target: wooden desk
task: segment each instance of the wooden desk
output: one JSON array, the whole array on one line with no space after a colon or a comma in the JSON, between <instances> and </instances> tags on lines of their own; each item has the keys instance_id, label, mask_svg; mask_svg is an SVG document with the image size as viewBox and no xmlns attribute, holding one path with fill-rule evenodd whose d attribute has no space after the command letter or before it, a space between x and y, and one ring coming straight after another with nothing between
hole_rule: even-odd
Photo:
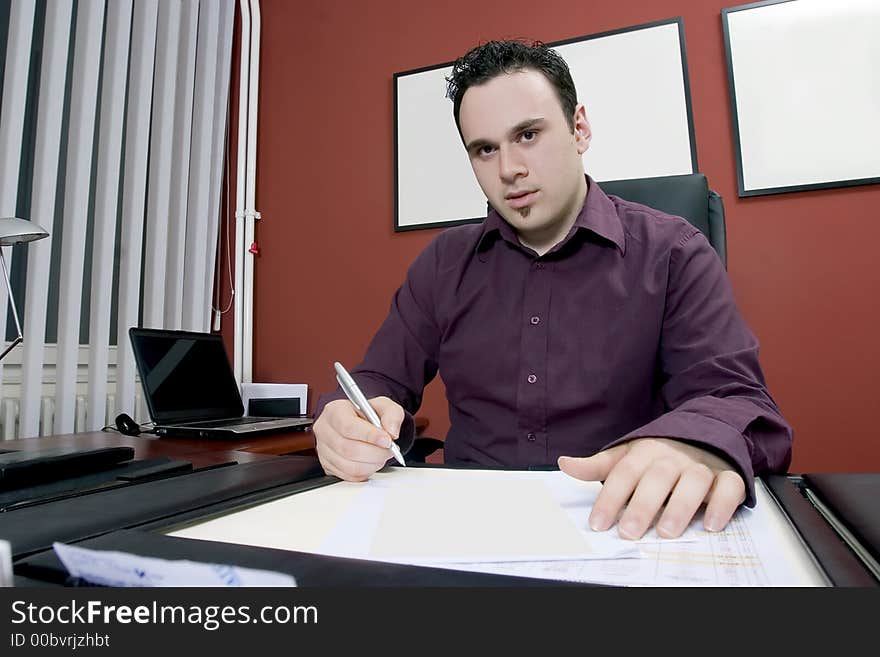
<instances>
[{"instance_id":1,"label":"wooden desk","mask_svg":"<svg viewBox=\"0 0 880 657\"><path fill-rule=\"evenodd\" d=\"M191 461L195 469L235 460L241 463L270 458L275 455L290 454L314 455L314 437L311 431L298 431L244 439L208 440L161 438L145 434L138 436L128 436L115 432L103 432L99 431L64 435L37 437L0 442L0 450L36 451L55 447L94 448L118 446L128 446L135 449L135 459L167 457Z\"/></svg>"},{"instance_id":2,"label":"wooden desk","mask_svg":"<svg viewBox=\"0 0 880 657\"><path fill-rule=\"evenodd\" d=\"M292 454L316 456L314 435L309 429L258 437L248 437L239 439L207 440L171 438L161 438L147 434L136 436L127 436L114 431L102 432L101 431L0 441L0 450L13 450L34 451L55 447L94 448L118 446L128 446L135 449L135 459L147 459L165 456L192 461L194 469L230 461L247 462L279 455ZM416 417L416 432L419 436L429 424L428 419Z\"/></svg>"}]
</instances>

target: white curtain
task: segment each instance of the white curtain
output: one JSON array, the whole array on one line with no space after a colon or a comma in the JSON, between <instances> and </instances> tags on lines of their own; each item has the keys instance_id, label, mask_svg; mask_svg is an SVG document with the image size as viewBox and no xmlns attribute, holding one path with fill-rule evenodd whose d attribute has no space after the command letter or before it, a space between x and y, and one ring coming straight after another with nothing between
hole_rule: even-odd
<instances>
[{"instance_id":1,"label":"white curtain","mask_svg":"<svg viewBox=\"0 0 880 657\"><path fill-rule=\"evenodd\" d=\"M0 116L0 216L21 216L48 229L51 237L5 253L13 268L15 298L23 318L25 342L0 362L0 435L6 438L99 429L120 411L143 419L135 404L139 389L127 332L134 325L209 331L225 145L234 9L234 0L7 0L8 8L0 11L0 39L3 71ZM6 311L0 313L0 338L6 338ZM0 301L6 309L6 289L1 284Z\"/></svg>"}]
</instances>

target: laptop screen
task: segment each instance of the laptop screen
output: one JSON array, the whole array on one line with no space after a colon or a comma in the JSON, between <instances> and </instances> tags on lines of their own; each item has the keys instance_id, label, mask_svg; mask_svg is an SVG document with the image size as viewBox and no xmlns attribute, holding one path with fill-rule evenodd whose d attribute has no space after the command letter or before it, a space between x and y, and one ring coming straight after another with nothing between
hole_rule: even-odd
<instances>
[{"instance_id":1,"label":"laptop screen","mask_svg":"<svg viewBox=\"0 0 880 657\"><path fill-rule=\"evenodd\" d=\"M187 422L237 417L243 415L243 408L238 388L220 335L205 333L132 328L129 332L135 357L151 419L158 424L173 422Z\"/></svg>"}]
</instances>

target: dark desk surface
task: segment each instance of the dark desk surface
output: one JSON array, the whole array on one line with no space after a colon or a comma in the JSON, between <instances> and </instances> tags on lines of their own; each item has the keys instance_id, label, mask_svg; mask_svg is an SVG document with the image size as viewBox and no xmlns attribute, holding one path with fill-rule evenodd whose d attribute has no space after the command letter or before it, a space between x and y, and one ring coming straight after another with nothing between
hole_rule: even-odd
<instances>
[{"instance_id":1,"label":"dark desk surface","mask_svg":"<svg viewBox=\"0 0 880 657\"><path fill-rule=\"evenodd\" d=\"M145 434L138 436L128 436L115 432L103 432L99 431L53 436L48 436L4 441L0 441L0 450L11 450L34 451L57 447L93 448L119 446L134 447L136 459L167 457L191 461L195 469L233 460L242 463L265 459L284 454L314 454L314 435L309 431L298 431L259 437L225 440L208 440L161 438Z\"/></svg>"}]
</instances>

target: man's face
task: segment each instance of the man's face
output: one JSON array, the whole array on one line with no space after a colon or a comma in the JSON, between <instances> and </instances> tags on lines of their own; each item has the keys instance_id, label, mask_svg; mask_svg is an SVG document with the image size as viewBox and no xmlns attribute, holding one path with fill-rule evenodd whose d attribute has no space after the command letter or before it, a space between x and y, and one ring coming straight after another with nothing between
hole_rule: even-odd
<instances>
[{"instance_id":1,"label":"man's face","mask_svg":"<svg viewBox=\"0 0 880 657\"><path fill-rule=\"evenodd\" d=\"M523 243L542 253L563 239L581 208L586 192L582 155L589 145L590 132L583 106L579 105L573 118L576 129L572 132L554 88L541 72L529 69L509 74L503 74L467 90L462 99L459 118L462 134L475 175L490 204L514 227Z\"/></svg>"}]
</instances>

